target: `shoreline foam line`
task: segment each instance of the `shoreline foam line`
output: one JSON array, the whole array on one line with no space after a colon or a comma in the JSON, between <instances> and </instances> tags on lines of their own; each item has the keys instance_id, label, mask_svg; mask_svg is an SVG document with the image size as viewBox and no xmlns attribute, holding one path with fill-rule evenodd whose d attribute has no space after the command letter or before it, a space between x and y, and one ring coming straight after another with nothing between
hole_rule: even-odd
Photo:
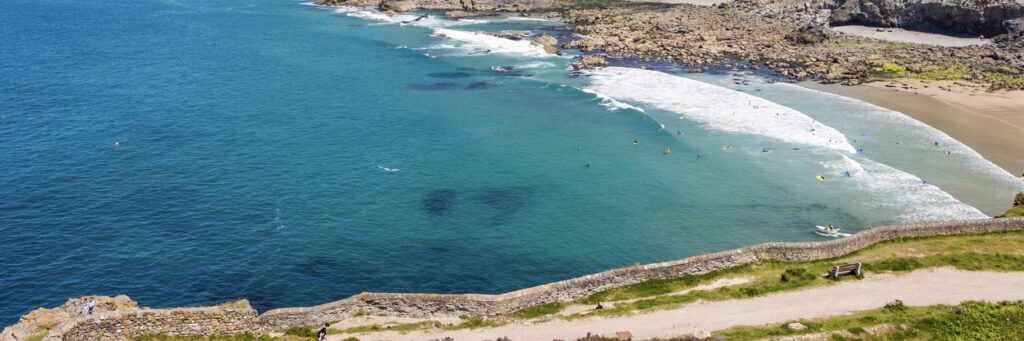
<instances>
[{"instance_id":1,"label":"shoreline foam line","mask_svg":"<svg viewBox=\"0 0 1024 341\"><path fill-rule=\"evenodd\" d=\"M869 206L882 207L898 210L898 218L905 222L957 219L980 219L989 217L976 208L960 201L940 188L933 186L922 186L923 180L909 172L853 154L854 148L840 131L799 111L766 99L720 86L659 71L620 67L597 68L586 73L592 81L583 91L594 94L603 101L602 105L614 110L637 105L680 114L710 130L761 136L805 146L817 147L818 154L826 158L818 163L827 171L830 178L843 178L843 172L849 170L864 176L849 177L850 189L869 196ZM859 172L867 167L878 170L873 173Z\"/></svg>"},{"instance_id":2,"label":"shoreline foam line","mask_svg":"<svg viewBox=\"0 0 1024 341\"><path fill-rule=\"evenodd\" d=\"M759 97L710 84L658 71L621 67L605 67L586 72L592 81L587 89L622 102L640 103L668 111L680 113L708 128L714 130L763 136L794 144L836 150L852 154L856 151L842 133L796 110Z\"/></svg>"},{"instance_id":3,"label":"shoreline foam line","mask_svg":"<svg viewBox=\"0 0 1024 341\"><path fill-rule=\"evenodd\" d=\"M945 147L952 151L969 156L975 161L971 166L977 166L977 169L999 177L1011 183L1018 184L1018 189L1024 191L1024 182L1019 181L1017 177L987 159L977 151L942 131L903 113L885 108L865 101L828 92L809 88L794 84L780 82L775 85L796 89L812 93L816 96L820 96L863 106L871 109L880 116L886 116L882 119L890 119L899 124L907 124L923 130L930 134L932 139L941 143L945 146L950 145L954 147Z\"/></svg>"},{"instance_id":4,"label":"shoreline foam line","mask_svg":"<svg viewBox=\"0 0 1024 341\"><path fill-rule=\"evenodd\" d=\"M960 201L937 186L923 183L922 179L912 174L863 157L860 162L846 155L841 155L841 159L821 162L821 166L828 170L828 178L842 178L844 172L849 172L852 186L857 190L871 195L875 199L865 204L876 208L909 207L898 217L904 221L925 221L963 219L984 219L989 217L976 208ZM910 205L903 204L907 202L913 203Z\"/></svg>"}]
</instances>

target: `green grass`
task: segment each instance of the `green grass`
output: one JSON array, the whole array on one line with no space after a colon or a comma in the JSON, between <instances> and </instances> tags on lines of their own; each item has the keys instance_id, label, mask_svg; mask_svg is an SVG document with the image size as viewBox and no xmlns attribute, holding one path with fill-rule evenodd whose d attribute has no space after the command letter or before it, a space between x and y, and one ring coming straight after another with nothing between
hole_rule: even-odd
<instances>
[{"instance_id":1,"label":"green grass","mask_svg":"<svg viewBox=\"0 0 1024 341\"><path fill-rule=\"evenodd\" d=\"M1010 85L1024 85L1024 75L1018 75L1011 73L1014 71L1010 70L1005 73L985 72L983 74L983 80L990 83L998 81L1006 83Z\"/></svg>"},{"instance_id":2,"label":"green grass","mask_svg":"<svg viewBox=\"0 0 1024 341\"><path fill-rule=\"evenodd\" d=\"M871 64L871 71L876 77L887 78L905 78L925 80L963 80L968 78L971 73L971 69L967 66L962 64L938 65L923 65L919 64L905 65L891 61L876 61Z\"/></svg>"},{"instance_id":3,"label":"green grass","mask_svg":"<svg viewBox=\"0 0 1024 341\"><path fill-rule=\"evenodd\" d=\"M585 315L570 315L570 319L596 315L621 315L640 310L672 307L698 300L716 300L748 298L775 292L829 284L834 281L818 277L834 265L856 262L864 262L864 272L903 272L930 267L951 266L965 270L1024 271L1024 232L1010 232L968 236L950 236L888 241L880 243L837 259L798 263L764 262L693 276L661 280L653 280L597 293L572 303L595 305L601 302L634 301L617 303L613 308L593 311ZM729 277L747 277L751 279L748 283L704 291L696 291L683 294L671 294L719 279ZM540 317L544 309L536 309L527 315L531 318ZM853 279L844 276L843 280Z\"/></svg>"},{"instance_id":4,"label":"green grass","mask_svg":"<svg viewBox=\"0 0 1024 341\"><path fill-rule=\"evenodd\" d=\"M819 276L835 265L862 261L866 275L882 272L906 272L929 267L950 266L965 270L1024 271L1024 232L1006 232L978 235L948 236L886 241L839 258L819 261L792 263L768 261L692 276L661 280L653 280L619 288L603 291L573 302L544 304L519 310L502 318L491 320L469 317L459 324L444 324L434 321L403 324L372 325L355 327L342 330L330 330L331 334L354 334L386 330L395 331L407 331L429 329L450 330L480 328L499 326L511 319L525 319L540 318L556 314L571 304L595 305L599 303L614 303L613 307L592 311L588 314L574 314L564 318L574 319L597 315L613 316L627 314L641 310L670 308L698 300L717 300L749 298L770 293L831 284L836 282ZM701 291L679 292L721 279L737 277L749 279L747 283ZM841 327L858 336L865 327L883 323L869 319L863 324L849 324ZM852 277L844 277L839 280L857 280Z\"/></svg>"},{"instance_id":5,"label":"green grass","mask_svg":"<svg viewBox=\"0 0 1024 341\"><path fill-rule=\"evenodd\" d=\"M1003 214L1003 217L1020 217L1024 216L1024 191L1016 195L1014 199L1014 204L1021 203L1023 204L1012 206L1007 212Z\"/></svg>"},{"instance_id":6,"label":"green grass","mask_svg":"<svg viewBox=\"0 0 1024 341\"><path fill-rule=\"evenodd\" d=\"M218 336L180 336L158 335L149 335L135 338L136 341L271 341L276 339L266 335L262 335L258 337L251 334L247 333L245 334Z\"/></svg>"},{"instance_id":7,"label":"green grass","mask_svg":"<svg viewBox=\"0 0 1024 341\"><path fill-rule=\"evenodd\" d=\"M439 328L443 326L440 322L432 321L423 321L423 322L395 324L384 324L386 325L376 324L359 326L343 329L329 329L327 334L354 334L381 331L389 331L404 332L432 328Z\"/></svg>"},{"instance_id":8,"label":"green grass","mask_svg":"<svg viewBox=\"0 0 1024 341\"><path fill-rule=\"evenodd\" d=\"M1005 213L1004 213L1003 217L1024 217L1024 205L1020 205L1022 206L1017 206L1013 207L1010 209Z\"/></svg>"},{"instance_id":9,"label":"green grass","mask_svg":"<svg viewBox=\"0 0 1024 341\"><path fill-rule=\"evenodd\" d=\"M37 332L37 333L30 336L25 340L27 341L41 341L44 337L48 335L49 331L47 330L43 330L45 331Z\"/></svg>"},{"instance_id":10,"label":"green grass","mask_svg":"<svg viewBox=\"0 0 1024 341\"><path fill-rule=\"evenodd\" d=\"M431 329L448 330L473 329L495 327L505 324L499 320L486 320L479 317L471 316L469 317L463 317L461 322L457 324L445 324L435 321L424 321L412 323L375 324L359 326L342 329L329 329L327 333L331 335L340 334L356 334L383 331L390 331L402 333L411 331Z\"/></svg>"},{"instance_id":11,"label":"green grass","mask_svg":"<svg viewBox=\"0 0 1024 341\"><path fill-rule=\"evenodd\" d=\"M562 302L554 302L530 307L514 312L512 315L516 317L526 319L555 314L563 310L565 306Z\"/></svg>"},{"instance_id":12,"label":"green grass","mask_svg":"<svg viewBox=\"0 0 1024 341\"><path fill-rule=\"evenodd\" d=\"M283 335L311 338L315 338L317 332L311 327L297 327L293 328L290 328L285 331Z\"/></svg>"},{"instance_id":13,"label":"green grass","mask_svg":"<svg viewBox=\"0 0 1024 341\"><path fill-rule=\"evenodd\" d=\"M824 332L847 331L855 336L850 337L832 336L832 340L1024 340L1024 328L1019 327L1024 323L1024 301L996 303L978 302L966 302L955 306L907 307L897 300L883 308L837 317L811 320L789 321L779 325L755 327L734 327L714 334L729 340L753 340ZM867 335L866 328L883 324L895 326L888 331L873 335ZM799 322L805 325L806 329L799 331L790 330L785 326L792 322Z\"/></svg>"}]
</instances>

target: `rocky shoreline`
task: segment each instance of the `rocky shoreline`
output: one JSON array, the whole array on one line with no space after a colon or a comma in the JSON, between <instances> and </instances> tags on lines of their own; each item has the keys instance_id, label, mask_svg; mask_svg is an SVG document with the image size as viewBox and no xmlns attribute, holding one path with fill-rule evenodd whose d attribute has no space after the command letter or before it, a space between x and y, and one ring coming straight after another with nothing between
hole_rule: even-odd
<instances>
[{"instance_id":1,"label":"rocky shoreline","mask_svg":"<svg viewBox=\"0 0 1024 341\"><path fill-rule=\"evenodd\" d=\"M1012 30L997 37L998 44L955 48L890 42L836 34L830 29L832 21L850 17L849 13L837 16L832 10L810 5L795 5L785 8L785 1L763 6L751 1L741 1L714 7L690 5L635 5L606 9L571 10L566 14L567 19L583 37L569 43L564 47L655 61L677 62L693 66L733 61L739 67L770 67L782 76L798 80L815 79L827 83L854 85L885 78L913 78L933 80L957 80L989 84L991 90L1006 89L1024 89L1024 53L1017 47L1020 37Z\"/></svg>"},{"instance_id":2,"label":"rocky shoreline","mask_svg":"<svg viewBox=\"0 0 1024 341\"><path fill-rule=\"evenodd\" d=\"M506 12L564 18L576 33L573 40L564 44L564 48L578 49L592 55L606 55L650 61L683 63L698 72L708 65L724 65L728 68L770 68L780 76L796 80L812 79L827 83L854 85L877 80L897 78L961 81L984 84L991 90L1024 90L1024 0L969 0L965 1L905 0L740 0L715 6L621 2L610 0L603 2L547 0L319 0L316 4L375 7L386 13L419 10L443 10L452 19ZM833 33L831 25L858 24L976 34L991 37L995 43L983 46L947 47L890 42ZM576 64L582 67L604 64L591 57L588 63Z\"/></svg>"}]
</instances>

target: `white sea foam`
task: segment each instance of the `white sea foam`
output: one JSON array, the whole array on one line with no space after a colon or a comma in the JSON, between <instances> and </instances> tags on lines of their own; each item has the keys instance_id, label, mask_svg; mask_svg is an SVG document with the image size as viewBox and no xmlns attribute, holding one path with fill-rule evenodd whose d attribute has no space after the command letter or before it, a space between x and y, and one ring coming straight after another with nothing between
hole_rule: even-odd
<instances>
[{"instance_id":1,"label":"white sea foam","mask_svg":"<svg viewBox=\"0 0 1024 341\"><path fill-rule=\"evenodd\" d=\"M545 52L542 47L533 44L529 41L523 40L518 41L497 37L483 33L457 30L442 28L438 28L434 30L434 36L448 39L457 43L454 48L460 50L463 55L469 55L486 53L541 58L545 58L555 56ZM434 48L441 48L446 45L439 45Z\"/></svg>"},{"instance_id":2,"label":"white sea foam","mask_svg":"<svg viewBox=\"0 0 1024 341\"><path fill-rule=\"evenodd\" d=\"M988 217L977 209L959 201L935 185L928 184L916 176L864 158L859 162L843 154L839 160L820 162L825 171L826 182L830 183L842 181L858 192L871 196L869 200L860 200L861 204L880 209L898 208L903 210L898 219L904 221L919 221L965 219L983 219ZM844 177L844 172L849 172L849 177Z\"/></svg>"},{"instance_id":3,"label":"white sea foam","mask_svg":"<svg viewBox=\"0 0 1024 341\"><path fill-rule=\"evenodd\" d=\"M807 88L798 85L778 82L777 86L786 87L799 91L806 92L815 96L828 98L832 101L840 101L856 105L866 109L858 113L857 119L868 122L873 126L900 127L906 127L900 130L904 135L915 136L920 140L938 142L943 150L948 150L954 154L964 156L968 166L977 171L994 176L999 179L1018 185L1018 190L1024 190L1024 183L1020 182L1018 178L986 159L976 151L941 131L902 113L884 108L864 101L839 95Z\"/></svg>"},{"instance_id":4,"label":"white sea foam","mask_svg":"<svg viewBox=\"0 0 1024 341\"><path fill-rule=\"evenodd\" d=\"M851 205L889 211L901 221L913 221L955 219L978 219L987 217L981 211L958 200L937 186L924 183L920 178L895 168L855 155L855 150L842 133L830 126L823 124L796 110L759 97L686 78L656 71L615 67L595 69L588 73L592 81L585 91L593 93L599 98L629 103L647 108L656 108L678 114L680 118L697 122L708 129L768 137L791 143L809 146L818 152L803 154L829 161L820 161L830 184L840 182L842 191L851 191L840 196L853 201ZM852 176L844 178L843 173L848 171Z\"/></svg>"},{"instance_id":5,"label":"white sea foam","mask_svg":"<svg viewBox=\"0 0 1024 341\"><path fill-rule=\"evenodd\" d=\"M509 16L501 19L501 20L516 21L533 21L540 22L557 21L556 19L540 18L531 17L513 16Z\"/></svg>"},{"instance_id":6,"label":"white sea foam","mask_svg":"<svg viewBox=\"0 0 1024 341\"><path fill-rule=\"evenodd\" d=\"M556 66L554 63L541 61L535 61L533 62L526 63L516 66L520 69L543 69L552 68Z\"/></svg>"},{"instance_id":7,"label":"white sea foam","mask_svg":"<svg viewBox=\"0 0 1024 341\"><path fill-rule=\"evenodd\" d=\"M608 67L589 71L592 83L586 88L592 92L602 94L620 102L638 103L686 115L687 118L714 130L763 136L786 142L854 153L855 149L840 132L798 111L758 97L702 82L657 71L618 67Z\"/></svg>"},{"instance_id":8,"label":"white sea foam","mask_svg":"<svg viewBox=\"0 0 1024 341\"><path fill-rule=\"evenodd\" d=\"M388 15L379 11L369 9L350 7L336 7L334 12L338 14L343 14L347 16L360 18L368 20L376 21L383 24L390 24L407 25L431 28L450 27L486 23L486 21L477 19L466 19L454 20L446 19L433 15L421 18L421 15L411 14L402 14Z\"/></svg>"},{"instance_id":9,"label":"white sea foam","mask_svg":"<svg viewBox=\"0 0 1024 341\"><path fill-rule=\"evenodd\" d=\"M594 91L587 89L582 89L583 92L589 93L594 95L600 100L599 104L611 110L616 111L626 109L634 110L645 113L645 111L638 107L621 102L617 101L610 97Z\"/></svg>"}]
</instances>

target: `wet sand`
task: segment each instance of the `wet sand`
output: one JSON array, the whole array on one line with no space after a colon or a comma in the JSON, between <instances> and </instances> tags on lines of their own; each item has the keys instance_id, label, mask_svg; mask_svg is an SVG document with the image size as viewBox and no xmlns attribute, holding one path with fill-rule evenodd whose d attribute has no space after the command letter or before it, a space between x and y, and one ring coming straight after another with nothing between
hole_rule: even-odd
<instances>
[{"instance_id":1,"label":"wet sand","mask_svg":"<svg viewBox=\"0 0 1024 341\"><path fill-rule=\"evenodd\" d=\"M1024 173L1024 91L988 93L983 88L950 82L929 82L908 80L896 82L876 82L858 86L826 85L808 82L800 84L806 87L862 100L891 110L898 111L944 132L980 153L984 157L1017 177Z\"/></svg>"}]
</instances>

